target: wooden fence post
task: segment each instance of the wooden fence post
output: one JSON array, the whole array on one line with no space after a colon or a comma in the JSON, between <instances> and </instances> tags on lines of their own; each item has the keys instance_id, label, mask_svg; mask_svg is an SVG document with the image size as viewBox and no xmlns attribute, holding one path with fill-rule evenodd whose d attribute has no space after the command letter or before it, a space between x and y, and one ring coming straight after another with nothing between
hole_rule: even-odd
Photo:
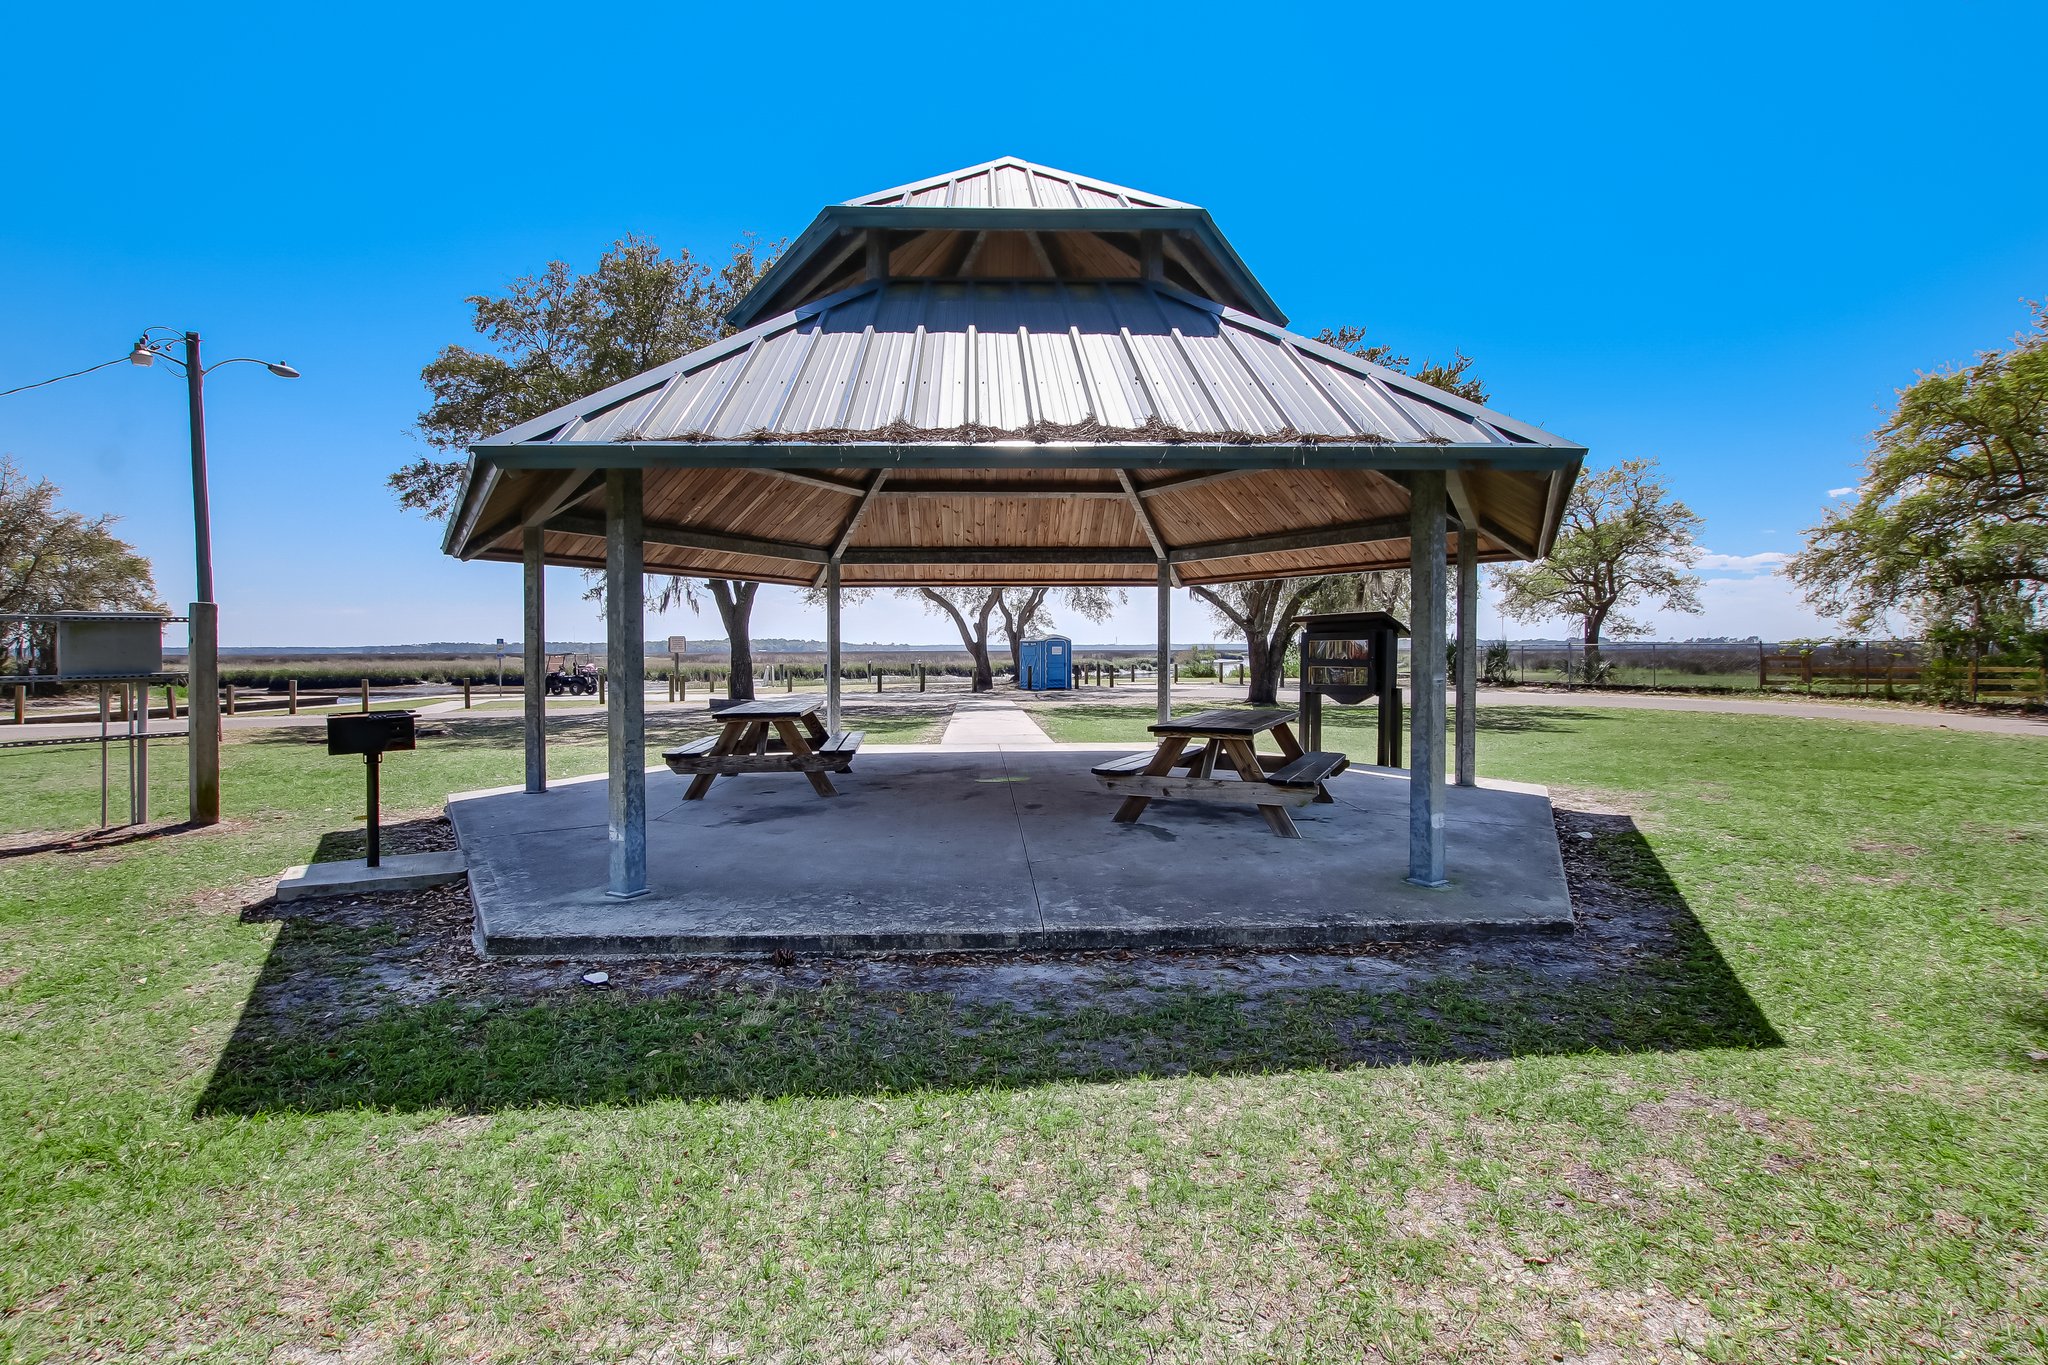
<instances>
[{"instance_id":1,"label":"wooden fence post","mask_svg":"<svg viewBox=\"0 0 2048 1365\"><path fill-rule=\"evenodd\" d=\"M924 663L918 664L918 676L919 690L922 694L926 689L926 671Z\"/></svg>"},{"instance_id":2,"label":"wooden fence post","mask_svg":"<svg viewBox=\"0 0 2048 1365\"><path fill-rule=\"evenodd\" d=\"M874 673L875 685L875 690L879 695L883 690L883 674L878 667Z\"/></svg>"},{"instance_id":3,"label":"wooden fence post","mask_svg":"<svg viewBox=\"0 0 2048 1365\"><path fill-rule=\"evenodd\" d=\"M178 715L175 694L175 686L167 682L164 686L166 701L166 719L176 719Z\"/></svg>"},{"instance_id":4,"label":"wooden fence post","mask_svg":"<svg viewBox=\"0 0 2048 1365\"><path fill-rule=\"evenodd\" d=\"M1979 661L1974 645L1969 661L1968 678L1968 699L1974 704L1978 698L1979 681L1978 668Z\"/></svg>"},{"instance_id":5,"label":"wooden fence post","mask_svg":"<svg viewBox=\"0 0 2048 1365\"><path fill-rule=\"evenodd\" d=\"M463 689L463 706L465 710L470 709L472 702L472 684L470 679L465 678L462 685Z\"/></svg>"},{"instance_id":6,"label":"wooden fence post","mask_svg":"<svg viewBox=\"0 0 2048 1365\"><path fill-rule=\"evenodd\" d=\"M361 712L367 712L371 709L370 702L370 680L366 677L360 681L360 708Z\"/></svg>"},{"instance_id":7,"label":"wooden fence post","mask_svg":"<svg viewBox=\"0 0 2048 1365\"><path fill-rule=\"evenodd\" d=\"M233 682L228 682L224 687L225 699L225 714L232 717L236 714L235 688Z\"/></svg>"},{"instance_id":8,"label":"wooden fence post","mask_svg":"<svg viewBox=\"0 0 2048 1365\"><path fill-rule=\"evenodd\" d=\"M607 699L607 690L608 680L606 674L599 672L597 699L600 705L605 704Z\"/></svg>"},{"instance_id":9,"label":"wooden fence post","mask_svg":"<svg viewBox=\"0 0 2048 1365\"><path fill-rule=\"evenodd\" d=\"M287 681L288 714L293 715L299 714L298 680L294 678Z\"/></svg>"},{"instance_id":10,"label":"wooden fence post","mask_svg":"<svg viewBox=\"0 0 2048 1365\"><path fill-rule=\"evenodd\" d=\"M18 725L26 725L26 699L27 689L25 684L16 684L13 689L14 697L14 723Z\"/></svg>"}]
</instances>

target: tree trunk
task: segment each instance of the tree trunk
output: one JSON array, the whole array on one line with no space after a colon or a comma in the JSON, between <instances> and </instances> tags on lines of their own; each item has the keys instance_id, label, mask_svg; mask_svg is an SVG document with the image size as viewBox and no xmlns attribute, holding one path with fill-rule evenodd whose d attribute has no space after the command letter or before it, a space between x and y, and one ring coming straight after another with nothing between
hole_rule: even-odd
<instances>
[{"instance_id":1,"label":"tree trunk","mask_svg":"<svg viewBox=\"0 0 2048 1365\"><path fill-rule=\"evenodd\" d=\"M1597 677L1600 658L1601 631L1604 624L1605 612L1584 616L1582 637L1583 649L1582 669L1585 680L1590 683Z\"/></svg>"},{"instance_id":2,"label":"tree trunk","mask_svg":"<svg viewBox=\"0 0 2048 1365\"><path fill-rule=\"evenodd\" d=\"M1031 590L1017 610L1013 612L1005 592L998 589L997 608L1003 619L1003 626L1013 670L1013 684L1021 687L1023 676L1021 646L1038 614L1049 588L1036 588Z\"/></svg>"},{"instance_id":3,"label":"tree trunk","mask_svg":"<svg viewBox=\"0 0 2048 1365\"><path fill-rule=\"evenodd\" d=\"M732 583L722 580L711 580L709 586L728 637L730 649L730 667L727 685L728 698L737 701L755 698L750 631L751 610L759 585L752 582Z\"/></svg>"},{"instance_id":4,"label":"tree trunk","mask_svg":"<svg viewBox=\"0 0 2048 1365\"><path fill-rule=\"evenodd\" d=\"M984 598L975 622L972 627L959 609L942 595L929 589L918 589L919 593L940 607L954 622L972 661L971 692L978 693L993 691L993 669L989 654L990 619L998 604L1002 589L992 589Z\"/></svg>"},{"instance_id":5,"label":"tree trunk","mask_svg":"<svg viewBox=\"0 0 2048 1365\"><path fill-rule=\"evenodd\" d=\"M1258 633L1247 636L1247 677L1248 681L1247 702L1253 705L1271 706L1277 703L1278 681L1277 661L1285 656L1275 654L1268 639Z\"/></svg>"}]
</instances>

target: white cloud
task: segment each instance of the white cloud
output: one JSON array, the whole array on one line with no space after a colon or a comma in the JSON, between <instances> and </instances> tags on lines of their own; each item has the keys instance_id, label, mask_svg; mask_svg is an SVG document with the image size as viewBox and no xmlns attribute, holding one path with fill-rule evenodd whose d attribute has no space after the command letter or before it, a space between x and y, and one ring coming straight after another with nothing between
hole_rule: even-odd
<instances>
[{"instance_id":1,"label":"white cloud","mask_svg":"<svg viewBox=\"0 0 2048 1365\"><path fill-rule=\"evenodd\" d=\"M1773 573L1792 557L1787 553L1771 551L1745 555L1732 555L1704 551L1696 561L1695 568L1706 571L1748 575Z\"/></svg>"},{"instance_id":2,"label":"white cloud","mask_svg":"<svg viewBox=\"0 0 2048 1365\"><path fill-rule=\"evenodd\" d=\"M1856 486L1848 486L1828 490L1828 497L1833 498L1839 498L1851 495L1857 492Z\"/></svg>"}]
</instances>

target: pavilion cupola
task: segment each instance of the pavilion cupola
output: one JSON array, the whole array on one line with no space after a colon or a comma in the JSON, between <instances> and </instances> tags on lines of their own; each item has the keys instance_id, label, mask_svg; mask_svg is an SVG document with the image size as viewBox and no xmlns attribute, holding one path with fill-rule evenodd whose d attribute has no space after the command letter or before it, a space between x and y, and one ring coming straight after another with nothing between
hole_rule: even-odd
<instances>
[{"instance_id":1,"label":"pavilion cupola","mask_svg":"<svg viewBox=\"0 0 2048 1365\"><path fill-rule=\"evenodd\" d=\"M1164 284L1282 327L1287 320L1228 243L1206 209L1008 156L826 207L729 316L736 328L869 282L1054 281L1072 283L1147 281Z\"/></svg>"}]
</instances>

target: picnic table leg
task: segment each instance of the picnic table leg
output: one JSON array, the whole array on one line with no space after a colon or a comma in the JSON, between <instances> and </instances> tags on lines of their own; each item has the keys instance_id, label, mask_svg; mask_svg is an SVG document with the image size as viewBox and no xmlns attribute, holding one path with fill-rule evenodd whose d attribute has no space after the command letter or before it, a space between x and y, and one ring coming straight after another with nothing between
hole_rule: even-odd
<instances>
[{"instance_id":1,"label":"picnic table leg","mask_svg":"<svg viewBox=\"0 0 2048 1365\"><path fill-rule=\"evenodd\" d=\"M713 756L724 756L733 752L738 738L744 728L744 722L728 722L724 724L719 740L710 751ZM715 774L703 773L694 777L685 793L684 800L702 800L715 781Z\"/></svg>"},{"instance_id":2,"label":"picnic table leg","mask_svg":"<svg viewBox=\"0 0 2048 1365\"><path fill-rule=\"evenodd\" d=\"M1144 775L1157 776L1170 775L1176 760L1189 741L1186 737L1170 736L1162 739L1152 761L1144 771ZM1151 798L1144 796L1130 796L1124 800L1113 818L1116 823L1132 823L1138 820L1145 810Z\"/></svg>"},{"instance_id":3,"label":"picnic table leg","mask_svg":"<svg viewBox=\"0 0 2048 1365\"><path fill-rule=\"evenodd\" d=\"M778 719L774 723L776 729L790 753L800 758L811 757L815 752L795 721ZM825 797L837 796L836 789L824 772L816 770L805 770L805 775L818 795Z\"/></svg>"},{"instance_id":4,"label":"picnic table leg","mask_svg":"<svg viewBox=\"0 0 2048 1365\"><path fill-rule=\"evenodd\" d=\"M1285 722L1272 727L1272 733L1285 759L1290 762L1303 757L1305 751L1290 727Z\"/></svg>"},{"instance_id":5,"label":"picnic table leg","mask_svg":"<svg viewBox=\"0 0 2048 1365\"><path fill-rule=\"evenodd\" d=\"M1238 737L1228 741L1227 755L1242 781L1262 783L1266 780L1264 770L1250 741ZM1260 804L1257 808L1271 830L1279 837L1299 839L1301 835L1285 806Z\"/></svg>"},{"instance_id":6,"label":"picnic table leg","mask_svg":"<svg viewBox=\"0 0 2048 1365\"><path fill-rule=\"evenodd\" d=\"M825 727L818 720L815 712L805 714L802 718L802 722L814 746L821 746L828 740L829 735Z\"/></svg>"}]
</instances>

